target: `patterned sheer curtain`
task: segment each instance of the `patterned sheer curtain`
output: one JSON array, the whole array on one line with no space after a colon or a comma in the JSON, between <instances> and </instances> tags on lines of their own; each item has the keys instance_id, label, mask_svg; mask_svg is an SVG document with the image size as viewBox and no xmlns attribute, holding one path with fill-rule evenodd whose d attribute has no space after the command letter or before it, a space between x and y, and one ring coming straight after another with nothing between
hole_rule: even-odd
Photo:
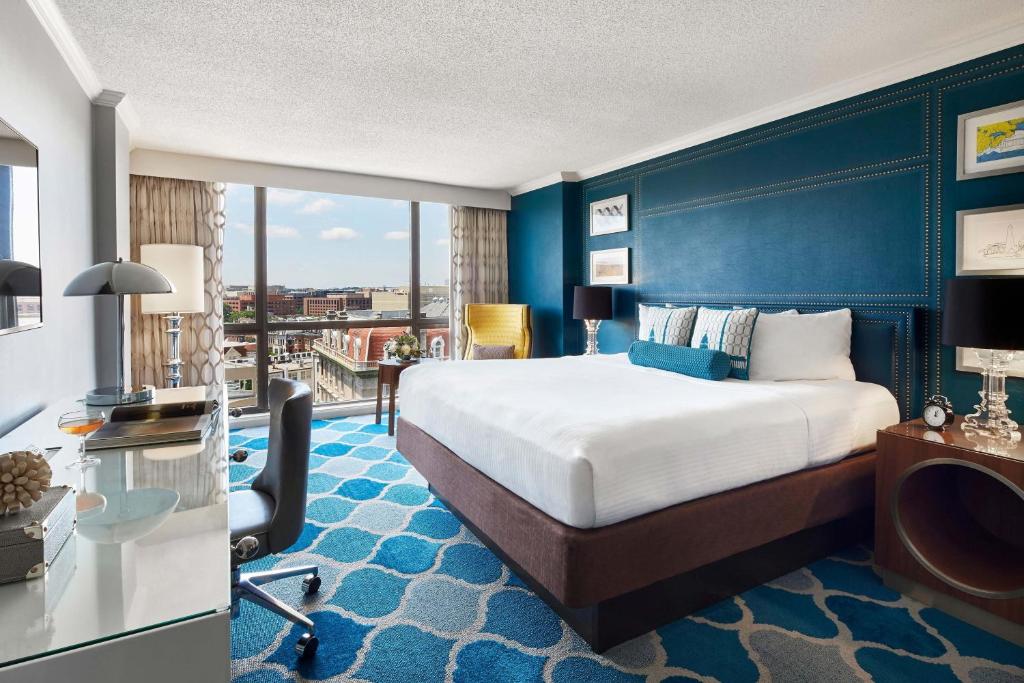
<instances>
[{"instance_id":1,"label":"patterned sheer curtain","mask_svg":"<svg viewBox=\"0 0 1024 683\"><path fill-rule=\"evenodd\" d=\"M184 314L180 339L180 355L183 360L181 386L223 385L223 286L222 277L224 210L224 185L216 183L132 175L130 181L130 215L131 261L139 261L141 244L183 244L199 246L204 248L205 313ZM168 356L169 346L162 315L141 315L138 296L132 301L131 368L133 384L149 384L165 387L163 364Z\"/></svg>"},{"instance_id":2,"label":"patterned sheer curtain","mask_svg":"<svg viewBox=\"0 0 1024 683\"><path fill-rule=\"evenodd\" d=\"M469 332L465 329L464 313L465 305L471 303L508 303L508 273L506 212L501 210L453 206L450 210L451 240L451 338L455 340L452 358L462 358L465 352L464 344Z\"/></svg>"}]
</instances>

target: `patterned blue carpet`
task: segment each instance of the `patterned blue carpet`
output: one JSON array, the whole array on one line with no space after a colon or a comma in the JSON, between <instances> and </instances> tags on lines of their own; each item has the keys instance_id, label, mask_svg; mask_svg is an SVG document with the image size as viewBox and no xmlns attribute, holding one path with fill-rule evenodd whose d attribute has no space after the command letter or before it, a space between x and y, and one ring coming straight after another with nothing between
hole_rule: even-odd
<instances>
[{"instance_id":1,"label":"patterned blue carpet","mask_svg":"<svg viewBox=\"0 0 1024 683\"><path fill-rule=\"evenodd\" d=\"M367 681L397 683L536 681L678 682L695 680L744 681L970 681L977 683L1024 681L1024 650L884 588L871 569L868 550L850 549L597 656L429 494L422 478L394 448L394 440L368 416L314 422L307 524L300 540L287 554L250 564L251 570L310 563L319 565L324 584L317 595L303 597L297 578L268 585L270 591L290 604L301 605L317 624L321 647L315 659L298 663L291 649L300 631L273 614L246 603L232 626L234 683L276 683L295 680ZM245 487L265 462L266 428L232 430L231 445L253 451L247 463L230 465L233 488Z\"/></svg>"}]
</instances>

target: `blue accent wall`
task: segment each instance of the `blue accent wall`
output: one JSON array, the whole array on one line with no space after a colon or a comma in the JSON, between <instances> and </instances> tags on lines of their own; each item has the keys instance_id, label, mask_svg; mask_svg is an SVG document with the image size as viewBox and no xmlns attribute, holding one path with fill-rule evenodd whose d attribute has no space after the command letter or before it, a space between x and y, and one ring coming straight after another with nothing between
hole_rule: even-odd
<instances>
[{"instance_id":1,"label":"blue accent wall","mask_svg":"<svg viewBox=\"0 0 1024 683\"><path fill-rule=\"evenodd\" d=\"M939 344L939 317L943 279L955 276L956 211L1024 202L1024 172L956 181L957 117L961 114L1024 99L1024 45L583 181L569 194L562 183L514 197L509 220L510 253L540 253L558 229L542 230L539 226L558 211L550 205L575 193L579 241L578 284L587 282L590 250L630 247L632 284L615 287L615 320L603 324L599 339L602 352L625 351L635 332L636 300L729 302L739 300L785 305L787 301L818 302L825 307L860 306L883 310L911 305L922 308L920 392L949 394L959 412L969 412L981 383L978 374L956 372L954 351ZM509 262L512 301L544 303L545 315L557 316L555 289L566 286L566 271L551 270L557 259L552 255L540 271L521 261ZM588 203L621 194L630 195L630 231L590 237ZM1024 415L1024 381L1010 381L1017 417ZM563 338L582 339L580 324L563 319ZM540 342L545 354L555 355L556 342ZM546 319L545 330L559 325Z\"/></svg>"},{"instance_id":2,"label":"blue accent wall","mask_svg":"<svg viewBox=\"0 0 1024 683\"><path fill-rule=\"evenodd\" d=\"M549 357L580 353L579 339L572 316L572 292L574 285L579 283L582 236L579 221L579 188L577 183L560 183L514 197L508 219L508 251L510 282L510 301L514 303L529 303L531 307L534 345L533 357Z\"/></svg>"}]
</instances>

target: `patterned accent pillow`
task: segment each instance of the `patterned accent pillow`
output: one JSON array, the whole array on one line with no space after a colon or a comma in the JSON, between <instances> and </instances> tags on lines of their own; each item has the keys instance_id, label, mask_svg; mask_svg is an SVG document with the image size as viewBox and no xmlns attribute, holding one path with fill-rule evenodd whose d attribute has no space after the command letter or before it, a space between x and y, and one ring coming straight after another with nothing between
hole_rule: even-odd
<instances>
[{"instance_id":1,"label":"patterned accent pillow","mask_svg":"<svg viewBox=\"0 0 1024 683\"><path fill-rule=\"evenodd\" d=\"M471 358L474 360L514 359L515 345L487 345L473 344Z\"/></svg>"},{"instance_id":2,"label":"patterned accent pillow","mask_svg":"<svg viewBox=\"0 0 1024 683\"><path fill-rule=\"evenodd\" d=\"M738 379L749 380L749 372L751 341L759 310L755 308L737 309L716 309L701 307L698 311L692 337L689 345L693 348L704 348L724 351L731 356L731 367L730 376Z\"/></svg>"},{"instance_id":3,"label":"patterned accent pillow","mask_svg":"<svg viewBox=\"0 0 1024 683\"><path fill-rule=\"evenodd\" d=\"M665 344L685 346L689 344L695 321L697 317L697 307L674 308L657 306L651 306L640 304L639 309L639 324L638 339L642 341L650 341Z\"/></svg>"}]
</instances>

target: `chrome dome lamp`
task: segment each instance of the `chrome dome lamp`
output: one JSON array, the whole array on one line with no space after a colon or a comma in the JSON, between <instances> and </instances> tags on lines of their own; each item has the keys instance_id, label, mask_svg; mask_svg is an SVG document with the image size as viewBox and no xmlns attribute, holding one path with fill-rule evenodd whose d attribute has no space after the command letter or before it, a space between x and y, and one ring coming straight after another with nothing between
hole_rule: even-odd
<instances>
[{"instance_id":1,"label":"chrome dome lamp","mask_svg":"<svg viewBox=\"0 0 1024 683\"><path fill-rule=\"evenodd\" d=\"M117 327L118 339L117 362L117 386L96 388L86 394L86 403L92 405L116 405L153 400L154 388L149 385L125 388L124 380L124 296L134 294L166 294L175 292L173 285L155 269L138 263L126 262L119 258L116 262L103 262L90 267L80 273L65 287L64 296L99 296L112 295L117 297Z\"/></svg>"}]
</instances>

